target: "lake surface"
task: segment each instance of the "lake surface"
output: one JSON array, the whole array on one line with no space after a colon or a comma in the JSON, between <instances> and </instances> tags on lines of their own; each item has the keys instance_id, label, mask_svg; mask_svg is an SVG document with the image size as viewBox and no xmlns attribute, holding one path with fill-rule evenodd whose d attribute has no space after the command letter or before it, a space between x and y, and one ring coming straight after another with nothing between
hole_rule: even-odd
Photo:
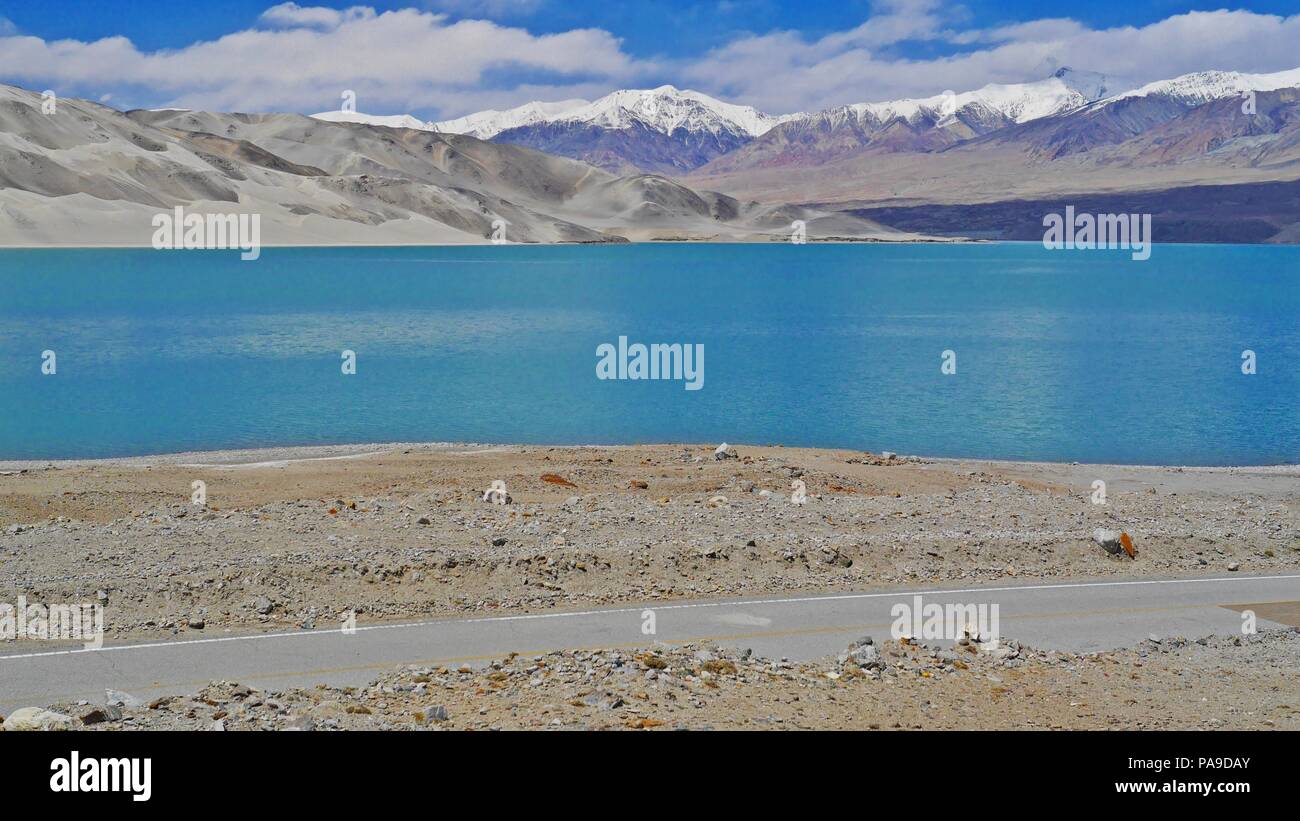
<instances>
[{"instance_id":1,"label":"lake surface","mask_svg":"<svg viewBox=\"0 0 1300 821\"><path fill-rule=\"evenodd\" d=\"M0 250L0 459L100 457L240 447L405 441L595 444L677 442L841 447L926 455L1121 463L1218 465L1300 463L1300 247L1157 245L1149 261L1133 261L1126 251L1046 251L1040 244L874 245L669 245L435 248L264 249L260 261L242 262L233 251ZM621 336L635 342L703 344L704 387L688 392L681 381L597 380L597 347ZM343 350L356 352L356 375L341 373ZM1257 374L1242 374L1242 351L1257 355ZM956 353L956 374L941 373L943 351ZM45 350L56 352L56 374L41 374Z\"/></svg>"}]
</instances>

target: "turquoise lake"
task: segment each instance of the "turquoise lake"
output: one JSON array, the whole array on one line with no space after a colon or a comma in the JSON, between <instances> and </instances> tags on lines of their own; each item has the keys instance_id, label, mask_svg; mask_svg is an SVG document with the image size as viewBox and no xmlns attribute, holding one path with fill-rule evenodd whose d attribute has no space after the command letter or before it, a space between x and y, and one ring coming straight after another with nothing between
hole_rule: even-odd
<instances>
[{"instance_id":1,"label":"turquoise lake","mask_svg":"<svg viewBox=\"0 0 1300 821\"><path fill-rule=\"evenodd\" d=\"M1239 465L1300 462L1300 247L1156 245L1149 261L1134 261L1126 251L1047 251L1039 244L674 245L264 249L259 261L243 263L234 251L0 250L0 459L86 458L242 447L407 441L591 444L727 442L852 448L926 455L1142 464ZM704 345L704 387L689 392L681 381L598 380L596 348L622 336L631 342ZM1242 351L1255 351L1257 373L1242 374ZM341 373L343 350L356 353L356 374ZM956 353L956 374L941 373L943 351ZM41 373L46 350L56 353L56 374Z\"/></svg>"}]
</instances>

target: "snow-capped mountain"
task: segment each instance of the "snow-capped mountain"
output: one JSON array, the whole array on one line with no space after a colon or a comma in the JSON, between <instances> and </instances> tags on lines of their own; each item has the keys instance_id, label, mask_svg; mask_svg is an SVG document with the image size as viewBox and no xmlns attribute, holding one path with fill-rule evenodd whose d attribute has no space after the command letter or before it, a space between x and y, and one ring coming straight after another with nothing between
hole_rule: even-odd
<instances>
[{"instance_id":1,"label":"snow-capped mountain","mask_svg":"<svg viewBox=\"0 0 1300 821\"><path fill-rule=\"evenodd\" d=\"M595 101L573 100L555 103L534 102L507 111L487 111L433 124L440 132L465 134L504 143L521 145L550 153L581 160L618 173L645 172L675 174L687 172L745 144L796 115L775 118L748 106L726 103L701 93L667 85L647 90L619 90Z\"/></svg>"},{"instance_id":2,"label":"snow-capped mountain","mask_svg":"<svg viewBox=\"0 0 1300 821\"><path fill-rule=\"evenodd\" d=\"M944 128L962 122L979 134L1008 124L1019 123L1067 112L1131 87L1128 83L1095 72L1077 71L1067 67L1058 70L1052 76L1040 81L1015 84L989 84L977 90L959 93L949 92L926 98L852 104L797 118L797 123L822 120L833 126L851 120L870 128L879 128L899 119L909 125Z\"/></svg>"},{"instance_id":3,"label":"snow-capped mountain","mask_svg":"<svg viewBox=\"0 0 1300 821\"><path fill-rule=\"evenodd\" d=\"M370 115L353 111L328 111L310 115L314 119L332 122L347 122L394 128L407 128L421 130L435 130L430 123L426 123L411 115Z\"/></svg>"},{"instance_id":4,"label":"snow-capped mountain","mask_svg":"<svg viewBox=\"0 0 1300 821\"><path fill-rule=\"evenodd\" d=\"M489 140L505 130L550 122L582 108L592 105L590 101L579 99L558 102L545 102L535 101L509 110L488 110L433 124L439 132L473 136L480 139Z\"/></svg>"},{"instance_id":5,"label":"snow-capped mountain","mask_svg":"<svg viewBox=\"0 0 1300 821\"><path fill-rule=\"evenodd\" d=\"M1117 95L1104 102L1108 103L1136 97L1162 97L1190 106L1196 106L1212 101L1232 97L1239 97L1248 91L1270 91L1286 88L1300 87L1300 68L1280 72L1265 74L1251 74L1223 71L1207 71L1191 73L1167 80L1156 81Z\"/></svg>"},{"instance_id":6,"label":"snow-capped mountain","mask_svg":"<svg viewBox=\"0 0 1300 821\"><path fill-rule=\"evenodd\" d=\"M513 128L552 124L590 125L608 129L626 129L641 125L663 134L671 134L680 129L696 133L718 134L728 132L757 137L779 123L798 115L776 117L765 114L751 107L726 103L701 93L667 85L649 90L619 90L594 101L572 100L555 103L532 102L506 111L486 111L434 124L441 132L469 134L486 140Z\"/></svg>"},{"instance_id":7,"label":"snow-capped mountain","mask_svg":"<svg viewBox=\"0 0 1300 821\"><path fill-rule=\"evenodd\" d=\"M1093 72L1079 71L1066 67L1040 81L1014 84L989 84L977 90L958 93L949 91L930 97L846 105L789 119L741 148L711 162L701 173L730 174L757 167L809 167L863 153L889 153L934 151L1014 125L1064 114L1131 87L1127 82Z\"/></svg>"},{"instance_id":8,"label":"snow-capped mountain","mask_svg":"<svg viewBox=\"0 0 1300 821\"><path fill-rule=\"evenodd\" d=\"M702 93L665 86L653 89L617 91L594 101L533 102L513 109L485 111L442 122L425 123L406 115L382 117L332 111L315 115L319 119L464 134L495 142L513 144L583 161L618 174L653 173L675 176L730 177L763 168L812 168L858 156L937 152L978 139L1032 145L1036 156L1057 158L1136 137L1207 103L1238 97L1247 91L1263 93L1300 86L1300 68L1266 75L1209 70L1135 87L1134 83L1100 73L1065 67L1043 79L1026 83L990 84L975 90L914 98L846 105L814 113L773 116L750 107L726 103ZM1197 133L1212 134L1227 126L1221 124ZM1166 141L1161 156L1174 151Z\"/></svg>"}]
</instances>

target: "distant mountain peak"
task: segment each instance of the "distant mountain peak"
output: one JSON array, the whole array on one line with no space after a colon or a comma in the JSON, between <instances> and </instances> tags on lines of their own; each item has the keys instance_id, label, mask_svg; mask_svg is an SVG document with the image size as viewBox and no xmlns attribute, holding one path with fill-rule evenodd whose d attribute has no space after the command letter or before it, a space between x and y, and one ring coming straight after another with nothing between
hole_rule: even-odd
<instances>
[{"instance_id":1,"label":"distant mountain peak","mask_svg":"<svg viewBox=\"0 0 1300 821\"><path fill-rule=\"evenodd\" d=\"M310 116L314 119L330 122L342 122L394 128L407 128L419 130L432 130L429 124L411 115L373 115L352 111L336 111L319 112Z\"/></svg>"},{"instance_id":2,"label":"distant mountain peak","mask_svg":"<svg viewBox=\"0 0 1300 821\"><path fill-rule=\"evenodd\" d=\"M512 129L529 126L565 124L613 129L628 129L639 125L663 134L671 134L681 128L691 133L717 134L727 132L749 138L756 137L789 118L770 116L751 107L727 103L702 93L667 84L651 89L618 90L594 101L574 100L557 103L532 102L506 111L486 111L436 123L434 127L443 132L469 134L486 140Z\"/></svg>"},{"instance_id":3,"label":"distant mountain peak","mask_svg":"<svg viewBox=\"0 0 1300 821\"><path fill-rule=\"evenodd\" d=\"M908 98L872 103L857 103L813 115L806 115L805 119L826 118L833 122L846 119L881 124L900 119L912 125L928 122L943 128L960 120L985 121L992 125L1009 122L1020 123L1073 110L1133 86L1127 82L1099 73L1062 67L1046 78L1031 82L1006 84L992 83L975 90L958 93L949 92L925 98Z\"/></svg>"},{"instance_id":4,"label":"distant mountain peak","mask_svg":"<svg viewBox=\"0 0 1300 821\"><path fill-rule=\"evenodd\" d=\"M1128 98L1156 96L1171 99L1186 105L1198 105L1215 100L1239 96L1248 91L1260 92L1300 86L1300 68L1275 73L1257 74L1215 70L1194 72L1170 79L1153 82L1117 95L1106 103Z\"/></svg>"}]
</instances>

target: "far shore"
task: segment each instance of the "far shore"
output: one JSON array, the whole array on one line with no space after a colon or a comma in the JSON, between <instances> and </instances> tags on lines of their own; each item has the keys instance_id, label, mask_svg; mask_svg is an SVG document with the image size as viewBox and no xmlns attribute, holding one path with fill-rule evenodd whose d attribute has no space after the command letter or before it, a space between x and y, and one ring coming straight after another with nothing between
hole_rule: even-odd
<instances>
[{"instance_id":1,"label":"far shore","mask_svg":"<svg viewBox=\"0 0 1300 821\"><path fill-rule=\"evenodd\" d=\"M704 237L664 237L632 240L621 238L606 241L566 242L511 242L498 245L489 241L448 243L418 242L387 242L365 243L350 242L328 243L311 242L299 243L261 243L259 248L319 248L326 249L349 248L395 248L540 247L578 246L671 245L691 244L746 245L791 244L785 234L750 238ZM808 238L805 244L837 245L876 244L905 245L954 244L987 244L994 241L983 239L960 237L919 238L910 236L904 239L891 239L879 237L855 238L850 237ZM106 249L238 251L238 248L209 249L155 249L148 243L92 243L16 244L0 243L0 250L61 250Z\"/></svg>"}]
</instances>

